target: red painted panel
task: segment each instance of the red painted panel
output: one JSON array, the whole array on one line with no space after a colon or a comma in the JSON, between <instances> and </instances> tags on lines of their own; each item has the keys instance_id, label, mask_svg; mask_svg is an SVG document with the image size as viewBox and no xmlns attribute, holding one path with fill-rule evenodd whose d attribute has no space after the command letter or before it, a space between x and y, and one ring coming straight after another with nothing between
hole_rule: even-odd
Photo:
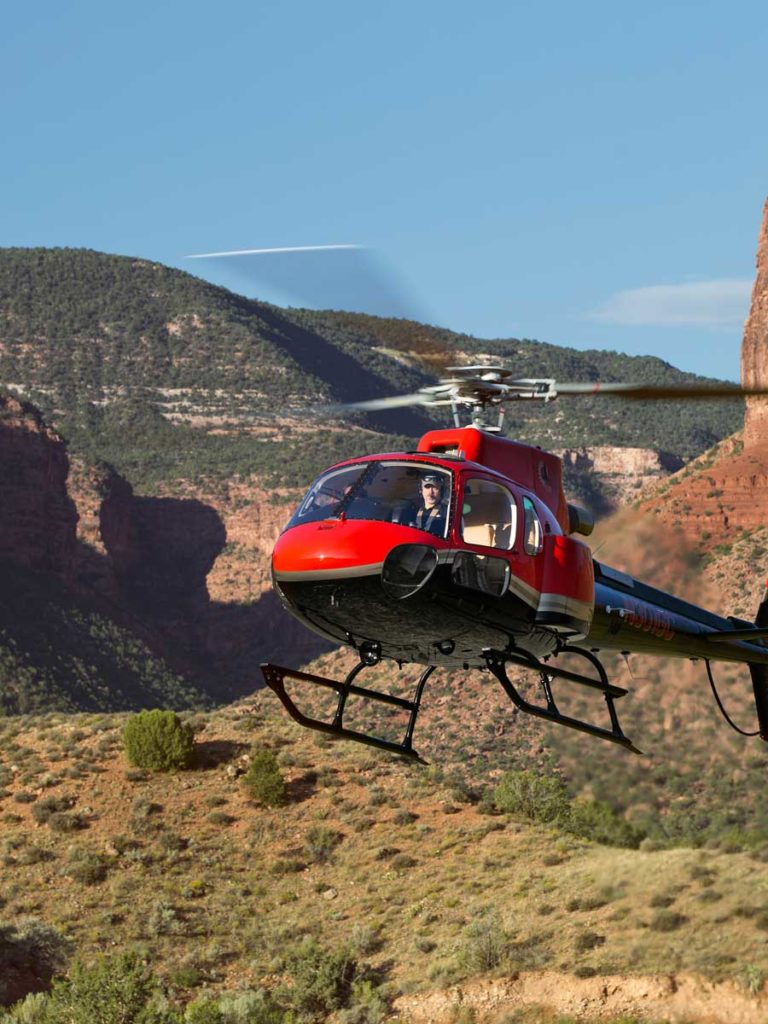
<instances>
[{"instance_id":1,"label":"red painted panel","mask_svg":"<svg viewBox=\"0 0 768 1024\"><path fill-rule=\"evenodd\" d=\"M274 549L272 562L275 572L301 572L328 569L344 569L381 563L395 546L405 543L428 544L438 549L450 547L449 543L424 531L403 525L372 521L331 519L293 527L281 535Z\"/></svg>"},{"instance_id":2,"label":"red painted panel","mask_svg":"<svg viewBox=\"0 0 768 1024\"><path fill-rule=\"evenodd\" d=\"M594 604L594 571L591 551L588 546L570 536L548 535L544 539L544 548L541 555L544 561L544 566L542 592L562 595L590 604Z\"/></svg>"}]
</instances>

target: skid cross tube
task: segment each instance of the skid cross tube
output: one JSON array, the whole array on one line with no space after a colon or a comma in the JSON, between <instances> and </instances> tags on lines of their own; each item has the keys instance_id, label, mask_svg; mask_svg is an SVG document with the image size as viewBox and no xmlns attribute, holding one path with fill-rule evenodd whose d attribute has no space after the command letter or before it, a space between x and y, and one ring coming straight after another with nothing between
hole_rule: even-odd
<instances>
[{"instance_id":1,"label":"skid cross tube","mask_svg":"<svg viewBox=\"0 0 768 1024\"><path fill-rule=\"evenodd\" d=\"M500 683L513 704L524 712L620 745L637 754L643 754L624 734L620 726L614 702L615 698L625 695L627 691L609 683L602 663L590 652L574 647L567 652L584 656L597 670L600 679L595 679L539 662L535 657L524 652L516 652L512 654L503 654L493 651L486 652L486 666ZM592 724L561 713L555 702L551 687L552 682L559 678L600 690L604 695L611 722L611 729ZM537 671L541 679L547 706L532 704L522 696L507 676L506 663L516 664Z\"/></svg>"},{"instance_id":2,"label":"skid cross tube","mask_svg":"<svg viewBox=\"0 0 768 1024\"><path fill-rule=\"evenodd\" d=\"M342 683L327 678L266 663L260 665L266 683L278 697L292 718L302 726L339 738L351 740L404 756L424 764L428 764L412 747L413 735L425 684L436 666L425 667L419 679L413 699L409 700L380 691L355 685L354 680L367 665L361 661L348 674ZM348 728L342 723L347 700L350 694L403 709L410 713L403 741L399 743ZM292 679L334 690L339 695L333 722L329 723L303 714L286 691L285 679Z\"/></svg>"}]
</instances>

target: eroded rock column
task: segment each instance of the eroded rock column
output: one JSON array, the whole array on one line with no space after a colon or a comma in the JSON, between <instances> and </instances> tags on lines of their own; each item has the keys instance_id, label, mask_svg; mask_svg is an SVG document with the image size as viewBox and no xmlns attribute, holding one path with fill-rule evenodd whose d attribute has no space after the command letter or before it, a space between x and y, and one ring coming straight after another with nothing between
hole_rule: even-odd
<instances>
[{"instance_id":1,"label":"eroded rock column","mask_svg":"<svg viewBox=\"0 0 768 1024\"><path fill-rule=\"evenodd\" d=\"M749 316L746 322L741 351L741 384L746 387L768 387L768 200L766 200L758 244L756 263L757 270ZM745 449L768 445L768 397L755 397L746 400L744 440Z\"/></svg>"}]
</instances>

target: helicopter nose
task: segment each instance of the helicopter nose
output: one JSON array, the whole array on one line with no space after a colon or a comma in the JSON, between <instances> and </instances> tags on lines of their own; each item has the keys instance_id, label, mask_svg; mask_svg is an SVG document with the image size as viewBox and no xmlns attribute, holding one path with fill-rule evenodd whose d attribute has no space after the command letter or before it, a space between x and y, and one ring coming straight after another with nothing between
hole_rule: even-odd
<instances>
[{"instance_id":1,"label":"helicopter nose","mask_svg":"<svg viewBox=\"0 0 768 1024\"><path fill-rule=\"evenodd\" d=\"M438 548L448 547L447 542L430 536L427 544L425 533L415 528L391 523L334 519L293 527L281 535L273 551L272 570L276 582L313 582L341 580L379 575L391 596L405 596L413 591L414 583L422 584L435 569L438 559Z\"/></svg>"}]
</instances>

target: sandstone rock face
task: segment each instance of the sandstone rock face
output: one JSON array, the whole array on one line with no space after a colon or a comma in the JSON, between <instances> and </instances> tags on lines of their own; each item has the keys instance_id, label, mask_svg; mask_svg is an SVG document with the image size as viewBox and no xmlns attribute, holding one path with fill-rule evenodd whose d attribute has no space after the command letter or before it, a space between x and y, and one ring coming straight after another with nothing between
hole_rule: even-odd
<instances>
[{"instance_id":1,"label":"sandstone rock face","mask_svg":"<svg viewBox=\"0 0 768 1024\"><path fill-rule=\"evenodd\" d=\"M575 473L593 476L613 509L634 499L639 489L655 480L675 472L682 467L682 462L678 457L649 449L605 446L575 448L555 451L563 460L567 482Z\"/></svg>"},{"instance_id":2,"label":"sandstone rock face","mask_svg":"<svg viewBox=\"0 0 768 1024\"><path fill-rule=\"evenodd\" d=\"M763 220L758 243L756 263L757 270L752 296L751 308L745 327L741 352L741 380L744 387L768 386L768 199L764 208ZM747 399L744 438L745 449L768 444L768 397Z\"/></svg>"},{"instance_id":3,"label":"sandstone rock face","mask_svg":"<svg viewBox=\"0 0 768 1024\"><path fill-rule=\"evenodd\" d=\"M0 395L0 557L31 569L49 571L67 579L72 573L76 549L77 511L66 490L69 464L64 442L54 430L46 425L34 407L13 397Z\"/></svg>"}]
</instances>

